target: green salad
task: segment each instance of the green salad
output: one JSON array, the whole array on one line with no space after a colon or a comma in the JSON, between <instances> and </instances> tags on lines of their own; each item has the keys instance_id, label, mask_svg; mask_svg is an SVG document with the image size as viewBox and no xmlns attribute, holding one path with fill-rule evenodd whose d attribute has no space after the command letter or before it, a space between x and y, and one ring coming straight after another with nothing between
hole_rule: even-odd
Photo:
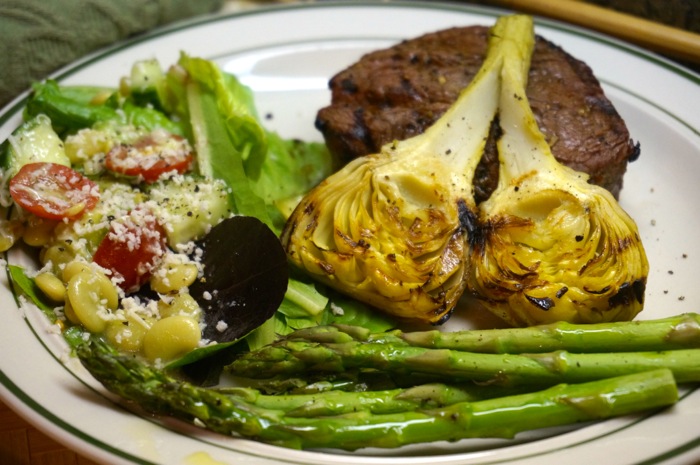
<instances>
[{"instance_id":1,"label":"green salad","mask_svg":"<svg viewBox=\"0 0 700 465\"><path fill-rule=\"evenodd\" d=\"M256 348L296 329L336 321L351 322L358 318L383 330L392 322L371 313L361 304L335 295L290 271L278 238L291 204L334 170L336 164L323 144L284 139L263 127L257 115L251 91L211 61L184 55L166 71L155 59L139 62L112 88L61 85L53 80L35 84L26 106L23 124L3 143L1 155L2 179L0 198L4 212L1 240L3 251L22 243L37 251L37 270L25 270L11 265L12 281L35 299L69 339L77 343L89 335L99 335L121 352L142 355L152 362L171 363L185 356L198 360L230 346Z\"/></svg>"}]
</instances>

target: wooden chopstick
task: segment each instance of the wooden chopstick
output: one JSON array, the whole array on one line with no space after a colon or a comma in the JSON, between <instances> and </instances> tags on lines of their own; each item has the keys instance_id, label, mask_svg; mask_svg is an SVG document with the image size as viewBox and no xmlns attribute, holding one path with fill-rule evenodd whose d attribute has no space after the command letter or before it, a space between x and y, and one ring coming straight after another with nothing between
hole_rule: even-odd
<instances>
[{"instance_id":1,"label":"wooden chopstick","mask_svg":"<svg viewBox=\"0 0 700 465\"><path fill-rule=\"evenodd\" d=\"M604 33L627 41L667 56L693 63L700 63L700 34L695 33L588 3L574 0L489 0L487 3L529 14L539 15L571 23Z\"/></svg>"}]
</instances>

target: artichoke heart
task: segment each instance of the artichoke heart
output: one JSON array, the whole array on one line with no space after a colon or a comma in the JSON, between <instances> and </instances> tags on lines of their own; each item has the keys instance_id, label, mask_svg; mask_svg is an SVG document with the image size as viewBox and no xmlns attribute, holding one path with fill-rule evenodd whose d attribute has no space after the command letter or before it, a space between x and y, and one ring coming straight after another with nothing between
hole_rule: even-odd
<instances>
[{"instance_id":1,"label":"artichoke heart","mask_svg":"<svg viewBox=\"0 0 700 465\"><path fill-rule=\"evenodd\" d=\"M470 236L472 256L468 287L488 309L512 325L521 326L563 321L587 323L630 320L643 308L645 288L649 267L636 225L607 190L588 183L587 175L558 164L538 127L524 92L532 45L524 43L506 43L499 108L499 119L502 135L498 142L500 166L498 187L489 199L480 205L480 229Z\"/></svg>"},{"instance_id":2,"label":"artichoke heart","mask_svg":"<svg viewBox=\"0 0 700 465\"><path fill-rule=\"evenodd\" d=\"M433 125L421 135L385 145L379 153L358 158L328 178L305 196L287 221L282 240L291 261L321 281L342 292L392 315L421 322L440 323L447 318L465 289L469 262L467 230L476 214L473 191L474 171L482 155L489 129L497 111L503 42L521 40L523 35L532 34L531 27L523 26L522 17L512 16L499 19L500 33L490 35L488 52L481 69L467 88L463 90L454 105Z\"/></svg>"}]
</instances>

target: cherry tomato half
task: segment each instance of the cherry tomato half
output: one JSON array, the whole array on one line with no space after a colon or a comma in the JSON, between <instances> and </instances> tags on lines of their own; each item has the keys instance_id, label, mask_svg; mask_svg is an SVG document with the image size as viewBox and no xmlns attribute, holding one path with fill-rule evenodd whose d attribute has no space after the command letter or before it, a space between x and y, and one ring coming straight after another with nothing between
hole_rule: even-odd
<instances>
[{"instance_id":1,"label":"cherry tomato half","mask_svg":"<svg viewBox=\"0 0 700 465\"><path fill-rule=\"evenodd\" d=\"M105 167L114 173L141 178L148 183L156 182L163 174L172 172L183 173L190 169L194 159L191 147L185 138L162 131L155 131L138 140L132 145L123 144L117 145L108 152L105 159Z\"/></svg>"},{"instance_id":2,"label":"cherry tomato half","mask_svg":"<svg viewBox=\"0 0 700 465\"><path fill-rule=\"evenodd\" d=\"M98 186L91 180L69 167L59 164L43 162L25 164L10 181L9 186L10 195L18 205L39 217L56 220L78 218L87 210L93 209L100 197Z\"/></svg>"},{"instance_id":3,"label":"cherry tomato half","mask_svg":"<svg viewBox=\"0 0 700 465\"><path fill-rule=\"evenodd\" d=\"M166 234L163 228L149 210L141 208L137 208L124 217L111 221L110 230L100 243L93 257L94 262L104 268L112 271L112 276L119 280L119 285L126 293L135 292L145 283L149 280L152 273L158 266L166 250Z\"/></svg>"}]
</instances>

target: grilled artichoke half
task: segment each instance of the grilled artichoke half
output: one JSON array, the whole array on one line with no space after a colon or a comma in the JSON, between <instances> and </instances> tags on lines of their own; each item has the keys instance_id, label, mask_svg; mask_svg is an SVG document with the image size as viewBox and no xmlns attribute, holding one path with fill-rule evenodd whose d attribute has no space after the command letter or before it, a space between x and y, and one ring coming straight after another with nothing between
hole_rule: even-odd
<instances>
[{"instance_id":1,"label":"grilled artichoke half","mask_svg":"<svg viewBox=\"0 0 700 465\"><path fill-rule=\"evenodd\" d=\"M500 162L499 185L490 198L480 205L480 228L471 235L472 257L468 286L492 312L513 325L523 326L564 320L579 323L630 320L642 309L648 269L647 259L636 225L607 190L587 183L587 175L558 164L538 127L525 94L525 87L533 45L531 41L505 43L499 111L500 124L503 134L498 143Z\"/></svg>"},{"instance_id":2,"label":"grilled artichoke half","mask_svg":"<svg viewBox=\"0 0 700 465\"><path fill-rule=\"evenodd\" d=\"M468 263L467 225L476 216L472 184L475 168L482 155L490 125L496 113L500 88L501 48L505 40L518 40L522 33L511 29L519 25L509 17L498 20L503 33L492 35L482 68L469 86L463 90L456 102L438 121L422 134L409 139L388 144L377 154L358 158L324 181L306 195L289 218L281 237L291 261L331 287L395 316L423 322L440 323L446 319L465 289Z\"/></svg>"}]
</instances>

